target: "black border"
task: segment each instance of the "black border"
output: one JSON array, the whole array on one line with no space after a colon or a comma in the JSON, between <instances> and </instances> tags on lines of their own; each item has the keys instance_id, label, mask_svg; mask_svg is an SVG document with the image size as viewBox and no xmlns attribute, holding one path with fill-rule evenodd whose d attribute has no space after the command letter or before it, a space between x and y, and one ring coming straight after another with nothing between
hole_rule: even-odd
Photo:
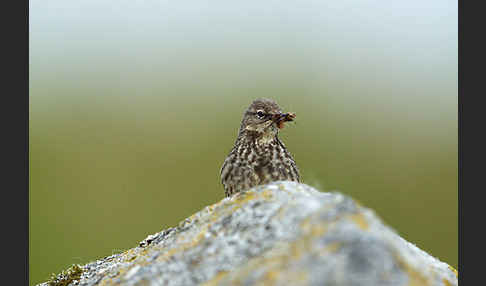
<instances>
[{"instance_id":1,"label":"black border","mask_svg":"<svg viewBox=\"0 0 486 286\"><path fill-rule=\"evenodd\" d=\"M459 229L458 246L458 279L459 285L482 285L484 279L481 275L484 271L482 266L484 237L482 233L484 226L484 201L481 196L485 189L485 169L484 164L486 157L483 150L486 145L484 122L484 104L480 101L484 96L484 59L481 55L485 52L484 37L484 11L479 6L475 7L473 3L479 3L468 1L458 1L458 204L458 225ZM464 233L468 224L469 226L469 236ZM470 103L466 106L465 101ZM464 7L466 2L468 7Z\"/></svg>"},{"instance_id":2,"label":"black border","mask_svg":"<svg viewBox=\"0 0 486 286\"><path fill-rule=\"evenodd\" d=\"M29 155L28 151L29 127L29 0L22 1L6 1L2 4L0 23L3 31L1 44L2 52L2 98L0 106L0 118L2 122L1 138L2 152L2 182L1 186L3 207L1 208L4 250L8 250L8 259L4 260L9 273L3 278L7 281L0 284L9 285L29 285L29 172L28 165Z\"/></svg>"},{"instance_id":3,"label":"black border","mask_svg":"<svg viewBox=\"0 0 486 286\"><path fill-rule=\"evenodd\" d=\"M458 50L458 269L459 273L458 280L460 286L463 282L463 249L463 202L461 198L464 184L463 179L462 156L463 138L462 134L463 128L463 122L462 118L463 114L462 98L463 92L463 81L462 83L463 76L462 69L463 69L461 52L463 52L463 30L462 32L463 24L463 1L458 1Z\"/></svg>"},{"instance_id":4,"label":"black border","mask_svg":"<svg viewBox=\"0 0 486 286\"><path fill-rule=\"evenodd\" d=\"M26 131L25 132L25 143L24 164L26 183L25 182L26 196L26 232L27 236L26 243L27 244L25 256L26 256L25 265L25 272L26 282L30 285L29 258L29 209L30 211L29 198L29 155L29 119L30 115L29 96L29 33L29 0L26 0L24 9L25 15L25 32L26 34L24 38L25 43L25 47L24 52L26 56L25 63L25 69L24 73L25 83L25 98L24 107L26 111L24 127L25 126Z\"/></svg>"}]
</instances>

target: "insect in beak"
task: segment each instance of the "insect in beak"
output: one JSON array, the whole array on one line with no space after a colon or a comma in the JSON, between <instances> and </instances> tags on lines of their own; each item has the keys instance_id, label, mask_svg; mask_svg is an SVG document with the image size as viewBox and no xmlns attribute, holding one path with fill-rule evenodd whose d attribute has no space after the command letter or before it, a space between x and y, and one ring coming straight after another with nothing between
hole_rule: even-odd
<instances>
[{"instance_id":1,"label":"insect in beak","mask_svg":"<svg viewBox=\"0 0 486 286\"><path fill-rule=\"evenodd\" d=\"M277 125L278 128L281 129L284 127L284 123L286 122L290 122L294 120L296 116L294 113L282 113L278 114L275 114L273 118L273 120Z\"/></svg>"}]
</instances>

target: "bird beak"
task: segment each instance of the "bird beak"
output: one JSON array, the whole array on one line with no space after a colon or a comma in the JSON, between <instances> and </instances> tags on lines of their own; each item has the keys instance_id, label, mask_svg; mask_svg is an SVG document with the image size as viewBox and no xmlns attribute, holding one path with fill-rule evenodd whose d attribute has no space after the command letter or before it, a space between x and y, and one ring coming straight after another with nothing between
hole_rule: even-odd
<instances>
[{"instance_id":1,"label":"bird beak","mask_svg":"<svg viewBox=\"0 0 486 286\"><path fill-rule=\"evenodd\" d=\"M284 123L287 122L293 121L293 119L297 116L293 113L278 113L280 114L275 114L272 119L277 125L278 128L281 129L284 127Z\"/></svg>"}]
</instances>

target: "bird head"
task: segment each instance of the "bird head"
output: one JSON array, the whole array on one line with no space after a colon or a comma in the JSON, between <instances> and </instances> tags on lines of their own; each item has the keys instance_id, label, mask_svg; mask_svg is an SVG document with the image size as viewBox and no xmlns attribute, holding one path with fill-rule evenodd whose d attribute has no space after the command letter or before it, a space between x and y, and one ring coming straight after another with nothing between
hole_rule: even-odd
<instances>
[{"instance_id":1,"label":"bird head","mask_svg":"<svg viewBox=\"0 0 486 286\"><path fill-rule=\"evenodd\" d=\"M263 137L267 139L273 139L278 133L279 129L283 128L285 122L292 121L296 116L292 113L283 113L277 103L270 99L255 99L245 112L241 123L240 134L246 134L247 136L260 138Z\"/></svg>"}]
</instances>

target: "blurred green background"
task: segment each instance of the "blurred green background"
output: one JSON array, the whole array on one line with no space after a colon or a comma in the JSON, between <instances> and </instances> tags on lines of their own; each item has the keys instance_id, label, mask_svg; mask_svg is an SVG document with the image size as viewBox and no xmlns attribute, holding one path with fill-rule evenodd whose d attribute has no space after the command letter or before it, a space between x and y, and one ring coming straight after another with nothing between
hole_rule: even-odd
<instances>
[{"instance_id":1,"label":"blurred green background","mask_svg":"<svg viewBox=\"0 0 486 286\"><path fill-rule=\"evenodd\" d=\"M148 235L176 225L186 217L223 198L219 175L220 166L233 145L243 112L254 98L273 97L285 110L297 113L297 121L281 131L281 137L299 164L304 182L325 191L339 190L375 210L380 217L403 237L439 259L457 268L458 261L457 44L457 1L297 1L286 3L274 1L155 1L49 1L31 0L30 5L30 278L32 286L75 263L84 263L134 247Z\"/></svg>"}]
</instances>

